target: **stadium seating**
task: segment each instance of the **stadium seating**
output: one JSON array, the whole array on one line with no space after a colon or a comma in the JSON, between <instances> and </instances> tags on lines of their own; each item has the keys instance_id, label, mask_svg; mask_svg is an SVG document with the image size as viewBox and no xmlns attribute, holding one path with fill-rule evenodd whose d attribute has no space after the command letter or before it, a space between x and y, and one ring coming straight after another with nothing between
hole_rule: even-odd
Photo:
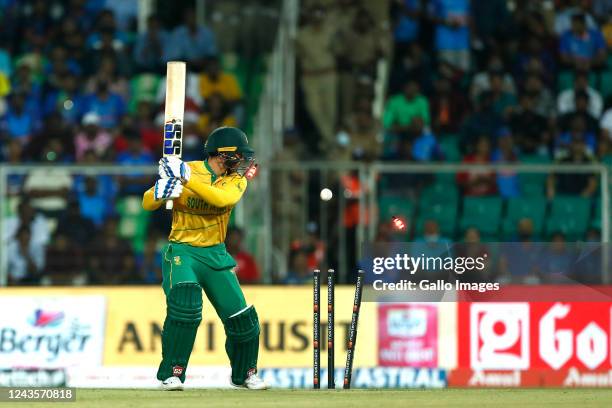
<instances>
[{"instance_id":1,"label":"stadium seating","mask_svg":"<svg viewBox=\"0 0 612 408\"><path fill-rule=\"evenodd\" d=\"M528 197L537 196L537 197L544 196L545 192L545 185L548 174L544 173L520 173L518 176L522 196ZM548 157L536 154L532 154L530 155L523 155L520 157L520 161L527 164L549 164L550 160Z\"/></svg>"},{"instance_id":2,"label":"stadium seating","mask_svg":"<svg viewBox=\"0 0 612 408\"><path fill-rule=\"evenodd\" d=\"M435 204L424 209L422 208L416 222L415 229L415 237L420 237L423 235L424 225L426 221L431 220L438 222L440 234L445 237L452 237L455 235L457 215L457 208L458 207L444 204Z\"/></svg>"},{"instance_id":3,"label":"stadium seating","mask_svg":"<svg viewBox=\"0 0 612 408\"><path fill-rule=\"evenodd\" d=\"M463 231L470 227L476 227L481 233L483 240L488 241L496 239L499 231L499 227L501 219L503 202L501 198L497 197L466 197L463 202L463 212L460 223L460 230Z\"/></svg>"},{"instance_id":4,"label":"stadium seating","mask_svg":"<svg viewBox=\"0 0 612 408\"><path fill-rule=\"evenodd\" d=\"M599 83L601 93L604 100L612 96L612 70L606 70L608 71L603 71L600 76L600 85Z\"/></svg>"},{"instance_id":5,"label":"stadium seating","mask_svg":"<svg viewBox=\"0 0 612 408\"><path fill-rule=\"evenodd\" d=\"M126 239L131 240L135 252L142 252L147 235L147 228L149 223L150 213L142 209L141 198L134 196L130 196L122 199L118 200L116 207L119 217L119 235Z\"/></svg>"},{"instance_id":6,"label":"stadium seating","mask_svg":"<svg viewBox=\"0 0 612 408\"><path fill-rule=\"evenodd\" d=\"M462 157L458 144L458 136L454 135L447 135L442 137L440 141L440 147L444 155L445 160L448 162L460 162Z\"/></svg>"},{"instance_id":7,"label":"stadium seating","mask_svg":"<svg viewBox=\"0 0 612 408\"><path fill-rule=\"evenodd\" d=\"M548 237L555 232L563 232L568 240L577 240L582 239L588 227L591 208L591 200L584 198L571 196L561 196L555 198L551 204L550 216L547 220L546 229L546 234Z\"/></svg>"},{"instance_id":8,"label":"stadium seating","mask_svg":"<svg viewBox=\"0 0 612 408\"><path fill-rule=\"evenodd\" d=\"M394 216L401 215L409 219L412 217L414 210L414 205L413 200L410 200L405 197L392 195L384 195L379 200L379 219L383 220L387 220Z\"/></svg>"},{"instance_id":9,"label":"stadium seating","mask_svg":"<svg viewBox=\"0 0 612 408\"><path fill-rule=\"evenodd\" d=\"M506 240L511 240L517 234L517 225L520 220L524 218L528 218L532 220L534 228L534 233L537 237L541 236L545 218L547 202L543 197L524 197L522 198L512 198L508 200L506 215L502 224L502 238Z\"/></svg>"},{"instance_id":10,"label":"stadium seating","mask_svg":"<svg viewBox=\"0 0 612 408\"><path fill-rule=\"evenodd\" d=\"M454 174L450 174L453 178L443 182L438 179L438 181L427 187L421 192L420 199L420 208L426 208L436 204L445 204L449 206L455 206L456 208L459 198L459 191L454 181Z\"/></svg>"}]
</instances>

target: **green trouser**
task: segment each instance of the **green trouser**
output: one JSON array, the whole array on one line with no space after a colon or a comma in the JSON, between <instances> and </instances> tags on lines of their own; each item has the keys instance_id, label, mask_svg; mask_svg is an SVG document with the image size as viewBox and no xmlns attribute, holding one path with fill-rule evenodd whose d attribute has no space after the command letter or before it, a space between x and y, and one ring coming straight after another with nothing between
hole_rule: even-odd
<instances>
[{"instance_id":1,"label":"green trouser","mask_svg":"<svg viewBox=\"0 0 612 408\"><path fill-rule=\"evenodd\" d=\"M166 296L167 312L162 333L162 358L157 375L158 380L164 380L174 375L184 381L187 366L201 319L202 301L202 288L224 325L227 337L226 349L232 368L232 383L242 384L248 375L256 371L259 337L259 324L255 308L247 305L238 281L233 269L236 264L234 260L227 252L224 244L207 247L196 247L185 244L171 242L163 250L162 270L163 276L162 286Z\"/></svg>"}]
</instances>

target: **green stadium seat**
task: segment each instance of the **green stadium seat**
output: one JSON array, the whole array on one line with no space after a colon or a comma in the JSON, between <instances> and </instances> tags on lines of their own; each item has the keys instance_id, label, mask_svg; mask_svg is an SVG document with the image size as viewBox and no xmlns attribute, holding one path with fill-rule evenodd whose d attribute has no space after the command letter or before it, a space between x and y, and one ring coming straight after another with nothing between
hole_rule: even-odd
<instances>
[{"instance_id":1,"label":"green stadium seat","mask_svg":"<svg viewBox=\"0 0 612 408\"><path fill-rule=\"evenodd\" d=\"M134 237L132 239L132 245L135 252L140 253L144 250L145 243L148 237L148 229L150 221L150 213L144 212L136 218L135 233Z\"/></svg>"},{"instance_id":2,"label":"green stadium seat","mask_svg":"<svg viewBox=\"0 0 612 408\"><path fill-rule=\"evenodd\" d=\"M588 226L591 209L591 201L585 198L570 196L561 196L556 198L552 201L550 214L546 226L546 234L549 236L555 232L559 231L563 232L568 240L574 240L581 239L586 231Z\"/></svg>"},{"instance_id":3,"label":"green stadium seat","mask_svg":"<svg viewBox=\"0 0 612 408\"><path fill-rule=\"evenodd\" d=\"M612 70L606 70L608 71L603 71L600 76L600 86L599 88L603 98L605 99L612 95Z\"/></svg>"},{"instance_id":4,"label":"green stadium seat","mask_svg":"<svg viewBox=\"0 0 612 408\"><path fill-rule=\"evenodd\" d=\"M550 157L546 155L536 154L524 154L520 156L520 158L519 163L532 164L547 164L551 163L551 161Z\"/></svg>"},{"instance_id":5,"label":"green stadium seat","mask_svg":"<svg viewBox=\"0 0 612 408\"><path fill-rule=\"evenodd\" d=\"M449 162L457 162L461 161L462 157L459 147L458 142L459 141L458 136L454 135L450 135L443 137L440 141L440 147L445 156L445 160Z\"/></svg>"},{"instance_id":6,"label":"green stadium seat","mask_svg":"<svg viewBox=\"0 0 612 408\"><path fill-rule=\"evenodd\" d=\"M561 92L565 90L573 88L574 84L574 72L566 70L560 72L557 77L558 91ZM589 85L596 89L598 80L596 73L591 72L588 79Z\"/></svg>"},{"instance_id":7,"label":"green stadium seat","mask_svg":"<svg viewBox=\"0 0 612 408\"><path fill-rule=\"evenodd\" d=\"M545 198L541 197L526 197L524 198L510 198L507 203L507 213L502 225L502 234L505 239L510 239L517 233L517 223L524 218L528 218L532 220L534 228L534 232L536 236L540 236L544 225L547 202Z\"/></svg>"},{"instance_id":8,"label":"green stadium seat","mask_svg":"<svg viewBox=\"0 0 612 408\"><path fill-rule=\"evenodd\" d=\"M0 216L2 216L6 218L17 215L17 209L20 202L20 198L16 196L10 196L6 198L5 197L4 214L0 214Z\"/></svg>"},{"instance_id":9,"label":"green stadium seat","mask_svg":"<svg viewBox=\"0 0 612 408\"><path fill-rule=\"evenodd\" d=\"M161 76L151 73L144 73L133 77L130 81L130 91L132 96L129 101L128 106L129 113L134 113L136 110L139 102L144 101L155 101L157 96L159 85L161 81Z\"/></svg>"},{"instance_id":10,"label":"green stadium seat","mask_svg":"<svg viewBox=\"0 0 612 408\"><path fill-rule=\"evenodd\" d=\"M545 195L545 187L548 174L546 173L519 173L519 183L522 196L527 197L540 197ZM531 164L549 164L551 161L548 156L534 154L524 155L520 157L520 163Z\"/></svg>"},{"instance_id":11,"label":"green stadium seat","mask_svg":"<svg viewBox=\"0 0 612 408\"><path fill-rule=\"evenodd\" d=\"M463 212L460 223L461 232L470 227L475 227L484 235L492 237L497 235L499 231L499 226L501 218L503 202L500 197L465 197L463 205Z\"/></svg>"},{"instance_id":12,"label":"green stadium seat","mask_svg":"<svg viewBox=\"0 0 612 408\"><path fill-rule=\"evenodd\" d=\"M117 204L118 210L121 214L127 215L136 216L143 212L144 210L142 207L142 198L137 196L127 196Z\"/></svg>"},{"instance_id":13,"label":"green stadium seat","mask_svg":"<svg viewBox=\"0 0 612 408\"><path fill-rule=\"evenodd\" d=\"M409 220L412 216L414 211L414 203L409 199L404 196L389 196L381 196L378 202L379 210L379 220L390 220L392 216L402 216Z\"/></svg>"},{"instance_id":14,"label":"green stadium seat","mask_svg":"<svg viewBox=\"0 0 612 408\"><path fill-rule=\"evenodd\" d=\"M562 71L558 74L557 81L558 87L558 91L561 92L567 89L569 89L573 87L574 76L572 71Z\"/></svg>"},{"instance_id":15,"label":"green stadium seat","mask_svg":"<svg viewBox=\"0 0 612 408\"><path fill-rule=\"evenodd\" d=\"M421 210L415 226L415 236L418 237L422 236L425 222L432 219L438 223L441 235L448 238L453 238L456 230L457 206L446 203L444 204L434 204L425 208L421 205Z\"/></svg>"},{"instance_id":16,"label":"green stadium seat","mask_svg":"<svg viewBox=\"0 0 612 408\"><path fill-rule=\"evenodd\" d=\"M452 172L437 172L439 173L435 173L435 182L438 184L449 185L453 185L453 187L456 183L456 174Z\"/></svg>"},{"instance_id":17,"label":"green stadium seat","mask_svg":"<svg viewBox=\"0 0 612 408\"><path fill-rule=\"evenodd\" d=\"M423 189L420 195L419 205L421 209L429 207L436 204L444 204L456 207L459 200L459 192L454 180L447 183L439 182L439 181Z\"/></svg>"},{"instance_id":18,"label":"green stadium seat","mask_svg":"<svg viewBox=\"0 0 612 408\"><path fill-rule=\"evenodd\" d=\"M550 217L547 222L546 231L547 237L548 237L557 232L563 233L567 241L575 241L583 239L585 233L588 225L587 221L585 221L578 219L568 218Z\"/></svg>"},{"instance_id":19,"label":"green stadium seat","mask_svg":"<svg viewBox=\"0 0 612 408\"><path fill-rule=\"evenodd\" d=\"M590 225L590 227L598 229L601 229L602 225L602 206L601 197L597 197L596 201L595 202L595 207L593 216Z\"/></svg>"},{"instance_id":20,"label":"green stadium seat","mask_svg":"<svg viewBox=\"0 0 612 408\"><path fill-rule=\"evenodd\" d=\"M232 52L228 52L220 54L220 60L222 71L234 73L238 69L239 61L239 57L236 53Z\"/></svg>"},{"instance_id":21,"label":"green stadium seat","mask_svg":"<svg viewBox=\"0 0 612 408\"><path fill-rule=\"evenodd\" d=\"M583 217L588 218L591 206L591 200L577 196L558 196L553 199L551 207L551 217Z\"/></svg>"},{"instance_id":22,"label":"green stadium seat","mask_svg":"<svg viewBox=\"0 0 612 408\"><path fill-rule=\"evenodd\" d=\"M130 240L135 251L140 253L144 248L144 244L146 240L147 236L148 227L150 219L150 213L144 210L141 205L141 198L136 196L129 196L119 200L116 205L116 209L119 215L119 235L123 238Z\"/></svg>"}]
</instances>

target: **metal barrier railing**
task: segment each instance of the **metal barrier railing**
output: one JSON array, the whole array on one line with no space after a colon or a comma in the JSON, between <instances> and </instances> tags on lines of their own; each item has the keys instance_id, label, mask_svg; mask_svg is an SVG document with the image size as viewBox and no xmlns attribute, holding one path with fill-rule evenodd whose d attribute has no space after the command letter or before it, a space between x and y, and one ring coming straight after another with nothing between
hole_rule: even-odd
<instances>
[{"instance_id":1,"label":"metal barrier railing","mask_svg":"<svg viewBox=\"0 0 612 408\"><path fill-rule=\"evenodd\" d=\"M374 162L369 164L350 162L294 162L290 163L274 162L266 165L260 179L256 181L271 186L276 185L278 189L286 185L279 176L298 171L308 174L308 183L313 183L311 178L315 178L314 184L320 189L329 186L331 174L335 173L337 177L343 174L353 172L363 188L362 194L358 199L358 222L355 233L355 248L347 250L346 239L347 228L341 228L341 222L336 222L337 230L332 234L327 218L328 205L318 199L318 190L311 188L309 199L318 203L320 211L314 211L318 216L318 236L323 240L336 241L339 253L335 265L341 280L345 280L353 271L348 269L356 260L347 258L349 251L360 260L364 242L373 240L380 220L377 219L377 201L380 193L379 178L382 174L414 174L418 175L477 171L507 172L544 174L557 173L596 174L600 180L601 218L601 242L608 242L610 234L609 169L603 165L575 165L505 164L483 165L433 163L429 164L397 163ZM272 281L272 277L286 274L289 262L287 258L290 243L294 237L287 233L287 228L278 228L278 224L282 224L288 221L282 218L288 211L278 211L274 213L274 201L288 199L276 193L270 187L263 203L267 215L263 219L263 224L258 231L257 239L266 250L258 253L267 281ZM344 208L346 202L342 189L337 189L338 208ZM610 282L609 272L606 267L604 281ZM311 202L302 203L304 209L313 206ZM303 218L299 221L304 225L310 220ZM337 219L342 219L347 214L339 213ZM282 206L291 206L291 202L284 202ZM326 254L335 259L336 254ZM603 265L609 265L606 258ZM604 257L609 255L604 251Z\"/></svg>"},{"instance_id":2,"label":"metal barrier railing","mask_svg":"<svg viewBox=\"0 0 612 408\"><path fill-rule=\"evenodd\" d=\"M255 256L263 270L263 282L268 283L277 281L287 274L288 258L294 239L308 236L321 242L333 242L338 254L331 254L341 280L346 280L352 266L361 256L361 244L374 238L379 221L377 217L377 200L381 192L380 176L386 174L425 174L454 173L462 171L511 171L517 173L560 173L597 174L600 182L601 216L601 242L609 242L610 231L609 170L605 165L496 165L375 163L339 162L270 162L262 164L260 173L250 184L244 199L235 209L237 223L245 229L249 249ZM26 175L35 170L56 170L60 168L70 175L102 175L123 176L131 174L157 174L157 166L128 166L106 165L99 166L63 165L44 166L40 165L0 165L0 231L4 231L4 217L7 212L7 178L13 175ZM7 280L6 257L6 241L0 242L0 285L5 285ZM318 192L325 187L332 187L337 198L329 203L321 201ZM604 268L603 282L611 282L609 270ZM348 228L345 222L350 218L349 210L353 211L351 220L356 223ZM359 188L353 191L345 184L354 181ZM310 229L309 221L319 227L315 230ZM610 264L606 258L603 265Z\"/></svg>"}]
</instances>

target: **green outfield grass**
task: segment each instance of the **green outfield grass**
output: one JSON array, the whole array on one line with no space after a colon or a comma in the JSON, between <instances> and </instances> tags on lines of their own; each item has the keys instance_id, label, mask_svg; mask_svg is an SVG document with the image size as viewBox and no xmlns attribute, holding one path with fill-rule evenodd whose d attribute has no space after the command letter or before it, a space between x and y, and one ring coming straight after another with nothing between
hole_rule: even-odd
<instances>
[{"instance_id":1,"label":"green outfield grass","mask_svg":"<svg viewBox=\"0 0 612 408\"><path fill-rule=\"evenodd\" d=\"M358 407L377 408L400 407L510 407L514 408L537 407L612 407L612 389L454 389L432 390L329 390L273 390L258 392L239 390L188 390L181 392L166 392L154 390L96 389L78 389L76 403L20 403L14 406L23 407L86 407L90 408L107 407L115 408L128 407L191 408L238 407L286 407L291 408L310 407Z\"/></svg>"}]
</instances>

